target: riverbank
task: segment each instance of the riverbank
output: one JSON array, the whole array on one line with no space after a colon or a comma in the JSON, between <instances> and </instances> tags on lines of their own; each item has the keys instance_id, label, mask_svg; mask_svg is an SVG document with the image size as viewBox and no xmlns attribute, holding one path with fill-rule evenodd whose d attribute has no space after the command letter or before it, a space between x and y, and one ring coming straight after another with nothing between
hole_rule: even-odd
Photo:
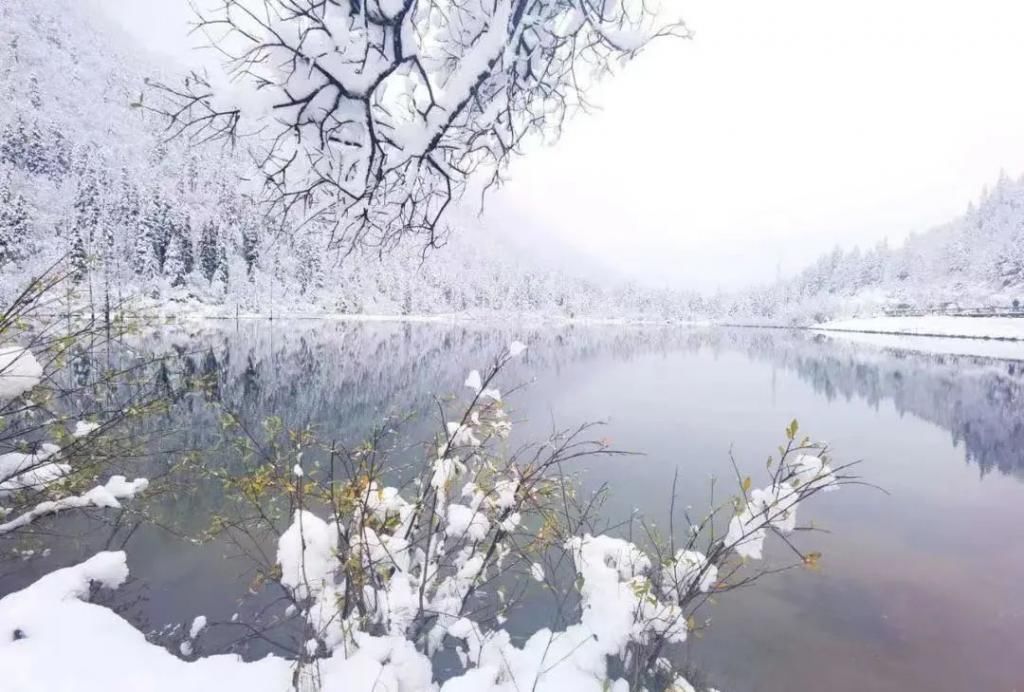
<instances>
[{"instance_id":1,"label":"riverbank","mask_svg":"<svg viewBox=\"0 0 1024 692\"><path fill-rule=\"evenodd\" d=\"M929 315L925 316L889 316L831 321L811 326L811 330L866 345L954 355L970 355L1013 360L1024 360L1024 318Z\"/></svg>"},{"instance_id":2,"label":"riverbank","mask_svg":"<svg viewBox=\"0 0 1024 692\"><path fill-rule=\"evenodd\" d=\"M925 316L888 316L830 321L812 326L813 330L832 332L849 332L914 336L1016 341L1024 341L1024 318L1009 317L927 315Z\"/></svg>"}]
</instances>

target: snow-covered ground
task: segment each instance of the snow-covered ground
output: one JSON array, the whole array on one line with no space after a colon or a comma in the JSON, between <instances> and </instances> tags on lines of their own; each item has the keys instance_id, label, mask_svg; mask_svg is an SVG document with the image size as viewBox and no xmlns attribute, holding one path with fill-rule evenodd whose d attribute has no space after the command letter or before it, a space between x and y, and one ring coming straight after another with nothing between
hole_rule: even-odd
<instances>
[{"instance_id":1,"label":"snow-covered ground","mask_svg":"<svg viewBox=\"0 0 1024 692\"><path fill-rule=\"evenodd\" d=\"M816 325L815 329L827 331L850 331L889 334L901 334L921 336L937 336L963 338L988 339L1024 340L1024 318L1004 317L978 317L935 315L926 316L889 316L831 321Z\"/></svg>"},{"instance_id":2,"label":"snow-covered ground","mask_svg":"<svg viewBox=\"0 0 1024 692\"><path fill-rule=\"evenodd\" d=\"M1019 341L972 338L939 337L870 332L846 331L823 332L836 339L853 344L889 350L910 351L927 354L980 357L1001 360L1024 360L1024 342Z\"/></svg>"},{"instance_id":3,"label":"snow-covered ground","mask_svg":"<svg viewBox=\"0 0 1024 692\"><path fill-rule=\"evenodd\" d=\"M128 576L125 553L105 551L78 565L50 573L31 586L0 600L0 624L8 630L6 639L0 646L0 667L3 689L13 692L34 692L42 690L166 691L174 690L272 692L288 689L293 666L286 660L269 656L259 661L244 663L235 655L212 656L189 663L146 641L144 635L111 610L86 602L92 584L114 589L124 583Z\"/></svg>"},{"instance_id":4,"label":"snow-covered ground","mask_svg":"<svg viewBox=\"0 0 1024 692\"><path fill-rule=\"evenodd\" d=\"M920 316L859 318L826 322L811 328L859 343L933 353L979 356L1006 359L1024 360L1024 318L998 317L971 317L934 315Z\"/></svg>"},{"instance_id":5,"label":"snow-covered ground","mask_svg":"<svg viewBox=\"0 0 1024 692\"><path fill-rule=\"evenodd\" d=\"M698 327L712 325L709 320L684 319L680 317L652 317L639 314L622 314L611 316L600 313L572 316L554 311L480 308L459 311L417 312L406 314L395 312L339 312L311 305L297 306L285 306L268 310L238 309L234 305L205 303L198 301L166 301L138 298L125 305L121 313L125 317L179 322L214 320L260 320L264 319L287 320L315 320L361 322L470 323L513 322L517 324L592 325L680 325ZM86 304L74 304L71 310L73 314L87 315L91 311Z\"/></svg>"}]
</instances>

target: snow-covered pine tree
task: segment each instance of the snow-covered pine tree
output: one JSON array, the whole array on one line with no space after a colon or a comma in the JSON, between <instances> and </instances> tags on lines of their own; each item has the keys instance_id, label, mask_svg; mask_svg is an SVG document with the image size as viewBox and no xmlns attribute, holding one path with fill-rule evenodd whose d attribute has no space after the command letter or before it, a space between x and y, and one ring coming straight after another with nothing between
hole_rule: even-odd
<instances>
[{"instance_id":1,"label":"snow-covered pine tree","mask_svg":"<svg viewBox=\"0 0 1024 692\"><path fill-rule=\"evenodd\" d=\"M259 239L257 226L246 219L242 219L241 224L242 252L245 262L249 279L252 280L255 269L259 260Z\"/></svg>"},{"instance_id":2,"label":"snow-covered pine tree","mask_svg":"<svg viewBox=\"0 0 1024 692\"><path fill-rule=\"evenodd\" d=\"M198 247L199 263L200 271L207 281L212 283L218 272L221 260L222 248L218 236L217 224L211 219L204 223L201 230Z\"/></svg>"},{"instance_id":3,"label":"snow-covered pine tree","mask_svg":"<svg viewBox=\"0 0 1024 692\"><path fill-rule=\"evenodd\" d=\"M183 286L185 283L185 278L186 274L185 270L183 237L179 234L175 234L168 240L162 274L168 279L169 284L173 287Z\"/></svg>"},{"instance_id":4,"label":"snow-covered pine tree","mask_svg":"<svg viewBox=\"0 0 1024 692\"><path fill-rule=\"evenodd\" d=\"M148 253L151 259L151 266L146 268L147 274L151 270L153 275L159 276L165 274L165 266L172 236L172 222L170 216L170 206L157 191L151 199L143 219L144 233L145 238L148 242Z\"/></svg>"},{"instance_id":5,"label":"snow-covered pine tree","mask_svg":"<svg viewBox=\"0 0 1024 692\"><path fill-rule=\"evenodd\" d=\"M157 193L153 192L146 198L141 211L140 220L135 239L133 251L135 271L142 281L145 282L161 274L163 259L158 253L158 249L162 247L159 238L162 233L161 202Z\"/></svg>"},{"instance_id":6,"label":"snow-covered pine tree","mask_svg":"<svg viewBox=\"0 0 1024 692\"><path fill-rule=\"evenodd\" d=\"M71 276L75 283L81 283L87 277L88 271L88 254L83 228L76 225L72 230L72 244L69 259L71 266Z\"/></svg>"},{"instance_id":7,"label":"snow-covered pine tree","mask_svg":"<svg viewBox=\"0 0 1024 692\"><path fill-rule=\"evenodd\" d=\"M183 273L185 277L191 275L195 268L195 259L194 246L192 238L192 229L191 220L187 214L184 214L174 226L174 233L179 244L183 268Z\"/></svg>"},{"instance_id":8,"label":"snow-covered pine tree","mask_svg":"<svg viewBox=\"0 0 1024 692\"><path fill-rule=\"evenodd\" d=\"M100 218L101 214L99 188L95 170L89 168L77 182L77 188L74 206L74 227L81 232L82 237L91 242L95 238L100 226Z\"/></svg>"},{"instance_id":9,"label":"snow-covered pine tree","mask_svg":"<svg viewBox=\"0 0 1024 692\"><path fill-rule=\"evenodd\" d=\"M229 263L226 248L222 241L219 246L218 260L216 278L218 280L223 284L225 290L227 289L229 282Z\"/></svg>"},{"instance_id":10,"label":"snow-covered pine tree","mask_svg":"<svg viewBox=\"0 0 1024 692\"><path fill-rule=\"evenodd\" d=\"M128 169L123 167L120 174L120 185L117 197L113 206L114 220L115 224L127 238L133 238L138 230L141 212L138 188L131 179Z\"/></svg>"},{"instance_id":11,"label":"snow-covered pine tree","mask_svg":"<svg viewBox=\"0 0 1024 692\"><path fill-rule=\"evenodd\" d=\"M29 223L30 219L26 203L22 195L14 192L11 188L9 176L0 174L0 267L18 260L24 255L23 248L29 240Z\"/></svg>"}]
</instances>

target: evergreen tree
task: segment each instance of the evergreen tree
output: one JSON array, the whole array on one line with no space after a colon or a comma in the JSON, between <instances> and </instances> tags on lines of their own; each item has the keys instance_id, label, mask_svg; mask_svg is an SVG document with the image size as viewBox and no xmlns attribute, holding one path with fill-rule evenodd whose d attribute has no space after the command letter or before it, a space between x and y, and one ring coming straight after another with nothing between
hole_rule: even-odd
<instances>
[{"instance_id":1,"label":"evergreen tree","mask_svg":"<svg viewBox=\"0 0 1024 692\"><path fill-rule=\"evenodd\" d=\"M200 270L205 278L212 283L218 272L221 263L222 249L219 242L216 225L211 219L203 225L199 241L199 256Z\"/></svg>"},{"instance_id":2,"label":"evergreen tree","mask_svg":"<svg viewBox=\"0 0 1024 692\"><path fill-rule=\"evenodd\" d=\"M70 144L68 140L60 130L51 128L50 133L50 137L49 154L47 160L46 174L55 180L61 181L70 169L71 151Z\"/></svg>"},{"instance_id":3,"label":"evergreen tree","mask_svg":"<svg viewBox=\"0 0 1024 692\"><path fill-rule=\"evenodd\" d=\"M44 134L38 122L34 120L27 130L27 147L23 166L26 171L33 174L40 175L48 173L50 167L49 162L49 153Z\"/></svg>"},{"instance_id":4,"label":"evergreen tree","mask_svg":"<svg viewBox=\"0 0 1024 692\"><path fill-rule=\"evenodd\" d=\"M29 215L27 205L22 195L12 191L9 180L3 176L0 180L0 267L8 263L20 260L25 256L24 248L30 239L29 228Z\"/></svg>"},{"instance_id":5,"label":"evergreen tree","mask_svg":"<svg viewBox=\"0 0 1024 692\"><path fill-rule=\"evenodd\" d=\"M229 280L229 266L226 248L222 243L220 246L219 260L216 277L227 287Z\"/></svg>"},{"instance_id":6,"label":"evergreen tree","mask_svg":"<svg viewBox=\"0 0 1024 692\"><path fill-rule=\"evenodd\" d=\"M156 192L147 208L142 221L142 231L140 235L136 253L140 260L138 267L141 274L149 276L156 276L163 275L172 236L172 226L170 216L170 205Z\"/></svg>"},{"instance_id":7,"label":"evergreen tree","mask_svg":"<svg viewBox=\"0 0 1024 692\"><path fill-rule=\"evenodd\" d=\"M174 287L183 286L185 283L185 269L182 236L177 235L168 243L163 270L163 274L170 280L170 285Z\"/></svg>"},{"instance_id":8,"label":"evergreen tree","mask_svg":"<svg viewBox=\"0 0 1024 692\"><path fill-rule=\"evenodd\" d=\"M121 174L120 187L114 207L115 224L126 237L133 238L139 229L140 211L140 202L138 189L131 180L127 168L121 168Z\"/></svg>"},{"instance_id":9,"label":"evergreen tree","mask_svg":"<svg viewBox=\"0 0 1024 692\"><path fill-rule=\"evenodd\" d=\"M0 134L0 163L9 164L15 166L18 156L18 150L19 142L17 138L17 133L16 126L9 122L4 127Z\"/></svg>"},{"instance_id":10,"label":"evergreen tree","mask_svg":"<svg viewBox=\"0 0 1024 692\"><path fill-rule=\"evenodd\" d=\"M153 251L153 243L151 235L151 227L144 222L139 224L134 237L135 241L132 249L134 272L144 280L153 277L156 273L156 263Z\"/></svg>"},{"instance_id":11,"label":"evergreen tree","mask_svg":"<svg viewBox=\"0 0 1024 692\"><path fill-rule=\"evenodd\" d=\"M5 126L0 143L0 163L7 163L19 169L25 169L29 146L29 137L23 119L19 116L13 123L9 123Z\"/></svg>"},{"instance_id":12,"label":"evergreen tree","mask_svg":"<svg viewBox=\"0 0 1024 692\"><path fill-rule=\"evenodd\" d=\"M70 254L70 260L73 280L77 283L81 282L87 277L88 261L88 256L84 234L82 228L76 226L73 232L73 242Z\"/></svg>"},{"instance_id":13,"label":"evergreen tree","mask_svg":"<svg viewBox=\"0 0 1024 692\"><path fill-rule=\"evenodd\" d=\"M184 275L188 276L195 270L195 256L194 247L192 239L192 230L190 218L186 215L182 219L180 223L175 226L175 233L177 242L179 243Z\"/></svg>"},{"instance_id":14,"label":"evergreen tree","mask_svg":"<svg viewBox=\"0 0 1024 692\"><path fill-rule=\"evenodd\" d=\"M136 273L145 280L159 276L161 269L162 261L158 256L158 236L161 232L161 218L160 213L161 203L158 193L153 193L148 199L141 214L133 250L135 269Z\"/></svg>"},{"instance_id":15,"label":"evergreen tree","mask_svg":"<svg viewBox=\"0 0 1024 692\"><path fill-rule=\"evenodd\" d=\"M242 231L242 247L243 257L246 263L248 276L252 281L255 268L259 259L258 236L255 226L249 223L244 223Z\"/></svg>"},{"instance_id":16,"label":"evergreen tree","mask_svg":"<svg viewBox=\"0 0 1024 692\"><path fill-rule=\"evenodd\" d=\"M39 82L38 77L34 74L29 77L29 101L34 110L38 110L42 109L43 105Z\"/></svg>"},{"instance_id":17,"label":"evergreen tree","mask_svg":"<svg viewBox=\"0 0 1024 692\"><path fill-rule=\"evenodd\" d=\"M79 180L74 206L74 223L77 231L90 242L94 239L100 226L100 206L99 191L94 170L89 170L83 178Z\"/></svg>"}]
</instances>

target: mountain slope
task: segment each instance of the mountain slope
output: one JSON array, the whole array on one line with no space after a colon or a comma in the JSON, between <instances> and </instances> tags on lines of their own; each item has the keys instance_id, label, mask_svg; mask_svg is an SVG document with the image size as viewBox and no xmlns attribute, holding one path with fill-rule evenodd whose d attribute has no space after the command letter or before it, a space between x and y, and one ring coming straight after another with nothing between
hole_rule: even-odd
<instances>
[{"instance_id":1,"label":"mountain slope","mask_svg":"<svg viewBox=\"0 0 1024 692\"><path fill-rule=\"evenodd\" d=\"M868 250L833 251L797 275L768 286L718 298L710 307L717 317L760 321L807 323L837 318L908 312L959 312L969 310L1009 310L1024 303L1024 178L1015 181L1002 174L992 190L984 192L977 204L971 204L963 215L938 228L910 236L902 246L890 249L885 243Z\"/></svg>"},{"instance_id":2,"label":"mountain slope","mask_svg":"<svg viewBox=\"0 0 1024 692\"><path fill-rule=\"evenodd\" d=\"M0 295L13 291L24 278L61 258L69 259L81 296L112 303L140 293L152 307L176 304L232 314L236 310L402 313L527 312L556 316L680 319L691 317L689 294L583 279L515 255L503 245L476 234L469 213L456 218L461 227L444 248L424 255L419 247L401 247L385 256L360 251L343 259L327 248L333 228L313 222L300 229L270 227L255 203L241 192L239 180L248 171L244 153L207 148L187 148L181 141L163 142L163 127L139 105L146 75L172 74L176 69L151 59L119 30L89 11L89 5L66 0L0 4L0 265L10 265L0 275Z\"/></svg>"}]
</instances>

